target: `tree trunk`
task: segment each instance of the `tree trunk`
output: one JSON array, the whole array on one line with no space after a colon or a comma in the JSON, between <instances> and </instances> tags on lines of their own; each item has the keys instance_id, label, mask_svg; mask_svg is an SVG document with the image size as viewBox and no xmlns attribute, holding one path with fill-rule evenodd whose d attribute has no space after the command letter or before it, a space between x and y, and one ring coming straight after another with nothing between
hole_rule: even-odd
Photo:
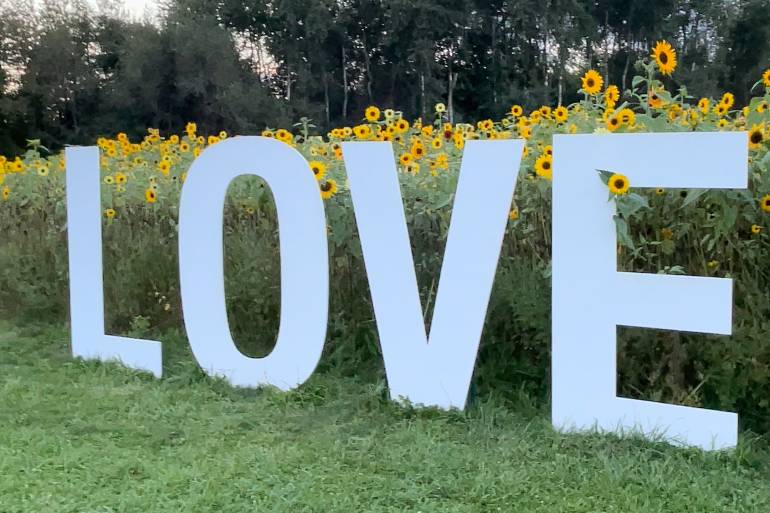
<instances>
[{"instance_id":1,"label":"tree trunk","mask_svg":"<svg viewBox=\"0 0 770 513\"><path fill-rule=\"evenodd\" d=\"M492 78L493 106L497 107L498 100L497 89L497 74L498 70L497 57L497 31L496 16L493 12L491 19L491 34L492 56Z\"/></svg>"},{"instance_id":2,"label":"tree trunk","mask_svg":"<svg viewBox=\"0 0 770 513\"><path fill-rule=\"evenodd\" d=\"M366 82L366 86L369 104L373 104L372 85L372 75L370 61L370 57L368 49L366 43L366 34L364 33L362 37L362 41L364 53L365 66L367 78Z\"/></svg>"},{"instance_id":3,"label":"tree trunk","mask_svg":"<svg viewBox=\"0 0 770 513\"><path fill-rule=\"evenodd\" d=\"M420 86L421 108L421 118L426 118L426 112L427 106L426 108L425 85L425 76L424 72L420 72Z\"/></svg>"},{"instance_id":4,"label":"tree trunk","mask_svg":"<svg viewBox=\"0 0 770 513\"><path fill-rule=\"evenodd\" d=\"M330 117L330 101L329 94L328 75L324 71L323 76L324 96L325 104L326 124L327 128L331 126Z\"/></svg>"},{"instance_id":5,"label":"tree trunk","mask_svg":"<svg viewBox=\"0 0 770 513\"><path fill-rule=\"evenodd\" d=\"M287 64L287 68L286 89L286 99L287 101L291 101L291 68L289 64Z\"/></svg>"},{"instance_id":6,"label":"tree trunk","mask_svg":"<svg viewBox=\"0 0 770 513\"><path fill-rule=\"evenodd\" d=\"M630 64L631 54L630 48L627 45L626 51L627 55L622 76L621 91L625 91L626 89L627 76Z\"/></svg>"},{"instance_id":7,"label":"tree trunk","mask_svg":"<svg viewBox=\"0 0 770 513\"><path fill-rule=\"evenodd\" d=\"M450 60L449 67L448 94L447 97L447 108L449 120L450 123L454 124L454 115L453 92L457 82L458 74L453 72L452 66Z\"/></svg>"},{"instance_id":8,"label":"tree trunk","mask_svg":"<svg viewBox=\"0 0 770 513\"><path fill-rule=\"evenodd\" d=\"M346 53L344 45L341 50L342 64L343 88L343 106L342 113L343 121L347 121L348 97L348 87L346 65Z\"/></svg>"}]
</instances>

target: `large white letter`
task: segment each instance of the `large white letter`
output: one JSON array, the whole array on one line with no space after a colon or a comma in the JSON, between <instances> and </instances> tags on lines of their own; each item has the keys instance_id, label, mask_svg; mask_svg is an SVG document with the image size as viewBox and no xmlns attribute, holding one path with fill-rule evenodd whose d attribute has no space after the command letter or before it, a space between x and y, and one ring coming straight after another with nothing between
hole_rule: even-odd
<instances>
[{"instance_id":1,"label":"large white letter","mask_svg":"<svg viewBox=\"0 0 770 513\"><path fill-rule=\"evenodd\" d=\"M294 148L273 139L261 137L234 137L207 148L192 165L184 185L180 207L179 251L181 292L185 324L192 350L201 367L209 374L220 376L237 386L273 385L283 390L289 390L303 383L313 372L321 355L326 334L328 307L328 255L324 209L318 186L306 160ZM233 179L245 173L263 177L271 188L276 205L279 228L281 271L281 307L279 332L274 350L265 358L248 358L238 351L232 339L226 312L223 261L223 210L227 189Z\"/></svg>"},{"instance_id":2,"label":"large white letter","mask_svg":"<svg viewBox=\"0 0 770 513\"><path fill-rule=\"evenodd\" d=\"M524 141L520 140L472 141L466 145L453 208L429 338L427 337L396 168L390 142L356 142L343 144L343 153L349 178L354 209L360 236L391 396L427 406L464 408L517 177Z\"/></svg>"},{"instance_id":3,"label":"large white letter","mask_svg":"<svg viewBox=\"0 0 770 513\"><path fill-rule=\"evenodd\" d=\"M97 147L68 147L65 152L66 170L66 191L70 293L71 341L73 356L104 361L118 360L128 367L152 372L155 376L160 377L162 372L161 346L160 342L105 335L104 318L104 305L100 192L99 151Z\"/></svg>"},{"instance_id":4,"label":"large white letter","mask_svg":"<svg viewBox=\"0 0 770 513\"><path fill-rule=\"evenodd\" d=\"M735 446L737 439L737 414L616 397L616 329L617 325L723 334L731 334L732 310L732 281L728 279L617 272L615 202L608 202L608 188L599 181L598 169L625 174L633 187L706 188L745 188L747 184L747 146L745 133L679 133L675 134L559 135L554 137L552 299L552 420L555 427L566 430L596 428L608 431L625 429L663 437L673 443L716 449Z\"/></svg>"}]
</instances>

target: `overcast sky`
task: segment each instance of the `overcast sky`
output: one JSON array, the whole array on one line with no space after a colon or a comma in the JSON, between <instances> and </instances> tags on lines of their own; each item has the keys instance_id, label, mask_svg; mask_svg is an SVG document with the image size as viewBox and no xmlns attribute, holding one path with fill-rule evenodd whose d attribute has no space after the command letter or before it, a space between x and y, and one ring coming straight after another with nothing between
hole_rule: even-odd
<instances>
[{"instance_id":1,"label":"overcast sky","mask_svg":"<svg viewBox=\"0 0 770 513\"><path fill-rule=\"evenodd\" d=\"M150 0L124 0L127 7L131 10L132 14L142 15L146 6L153 8L156 3Z\"/></svg>"}]
</instances>

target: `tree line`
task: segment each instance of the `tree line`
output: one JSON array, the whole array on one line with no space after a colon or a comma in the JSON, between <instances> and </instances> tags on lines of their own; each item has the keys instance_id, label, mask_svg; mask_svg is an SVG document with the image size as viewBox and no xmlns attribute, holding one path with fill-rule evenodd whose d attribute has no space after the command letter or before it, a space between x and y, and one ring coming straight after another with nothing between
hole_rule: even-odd
<instances>
[{"instance_id":1,"label":"tree line","mask_svg":"<svg viewBox=\"0 0 770 513\"><path fill-rule=\"evenodd\" d=\"M579 77L589 67L599 70L606 82L629 88L636 60L647 57L656 40L667 39L678 51L679 67L667 86L674 90L686 84L689 95L708 96L731 90L739 101L746 99L762 70L770 66L770 0L170 0L163 2L157 17L140 21L130 18L119 0L102 0L94 8L84 0L5 0L0 8L0 153L13 154L35 138L53 150L69 143L83 143L122 131L137 137L149 127L180 131L186 122L194 119L203 132L257 133L265 127L288 126L307 116L318 130L359 121L367 104L398 109L411 117L430 116L435 102L445 102L454 121L500 116L514 103L530 108L545 104L567 104L578 99Z\"/></svg>"}]
</instances>

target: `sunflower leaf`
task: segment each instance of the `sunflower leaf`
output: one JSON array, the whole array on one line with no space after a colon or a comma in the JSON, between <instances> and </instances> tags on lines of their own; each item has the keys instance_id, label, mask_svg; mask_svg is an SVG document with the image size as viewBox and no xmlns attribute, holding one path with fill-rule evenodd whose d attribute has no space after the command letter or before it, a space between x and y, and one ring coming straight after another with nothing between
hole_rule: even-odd
<instances>
[{"instance_id":1,"label":"sunflower leaf","mask_svg":"<svg viewBox=\"0 0 770 513\"><path fill-rule=\"evenodd\" d=\"M707 189L694 189L689 191L685 199L682 204L681 208L687 207L689 205L697 201L701 196L707 192Z\"/></svg>"}]
</instances>

